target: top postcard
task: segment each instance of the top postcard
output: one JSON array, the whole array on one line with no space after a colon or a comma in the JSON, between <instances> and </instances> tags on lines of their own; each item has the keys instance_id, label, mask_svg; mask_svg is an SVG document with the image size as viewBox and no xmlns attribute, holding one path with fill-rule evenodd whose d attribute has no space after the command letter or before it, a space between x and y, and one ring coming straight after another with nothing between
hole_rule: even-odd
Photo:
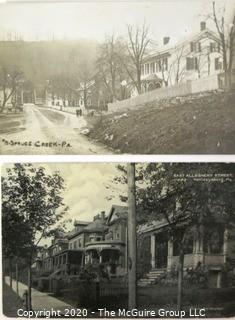
<instances>
[{"instance_id":1,"label":"top postcard","mask_svg":"<svg viewBox=\"0 0 235 320\"><path fill-rule=\"evenodd\" d=\"M235 154L235 0L207 1L203 0L193 1L176 0L168 1L72 1L0 0L0 154L30 155L39 154Z\"/></svg>"}]
</instances>

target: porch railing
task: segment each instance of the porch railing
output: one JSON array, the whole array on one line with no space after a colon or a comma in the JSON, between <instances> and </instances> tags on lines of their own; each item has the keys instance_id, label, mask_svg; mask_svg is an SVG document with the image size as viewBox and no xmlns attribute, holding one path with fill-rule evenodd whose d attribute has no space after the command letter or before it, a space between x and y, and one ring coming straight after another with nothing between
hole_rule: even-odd
<instances>
[{"instance_id":1,"label":"porch railing","mask_svg":"<svg viewBox=\"0 0 235 320\"><path fill-rule=\"evenodd\" d=\"M225 258L224 254L207 254L199 253L196 253L192 254L186 254L184 257L184 265L186 268L189 267L195 267L199 261L203 263L204 263L210 267L218 267L223 265L224 263ZM178 263L179 256L173 256L169 257L168 255L168 268Z\"/></svg>"}]
</instances>

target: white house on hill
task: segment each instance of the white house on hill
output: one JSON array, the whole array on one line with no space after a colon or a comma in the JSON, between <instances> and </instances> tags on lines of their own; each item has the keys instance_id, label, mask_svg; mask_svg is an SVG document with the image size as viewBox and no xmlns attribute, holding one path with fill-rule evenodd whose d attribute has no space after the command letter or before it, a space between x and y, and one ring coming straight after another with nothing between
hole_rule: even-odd
<instances>
[{"instance_id":1,"label":"white house on hill","mask_svg":"<svg viewBox=\"0 0 235 320\"><path fill-rule=\"evenodd\" d=\"M216 33L208 29L205 22L201 22L200 27L200 31L187 37L182 39L177 43L172 45L170 37L163 37L163 46L156 52L149 55L144 58L141 72L142 80L143 92L149 91L166 86L172 86L190 80L195 80L222 73L223 69L222 49L220 45L220 40Z\"/></svg>"}]
</instances>

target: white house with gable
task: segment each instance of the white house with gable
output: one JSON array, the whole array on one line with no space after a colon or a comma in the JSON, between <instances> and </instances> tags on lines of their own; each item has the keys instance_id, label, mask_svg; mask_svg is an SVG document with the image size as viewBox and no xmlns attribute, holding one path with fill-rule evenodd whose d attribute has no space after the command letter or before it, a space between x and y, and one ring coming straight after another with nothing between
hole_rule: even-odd
<instances>
[{"instance_id":1,"label":"white house with gable","mask_svg":"<svg viewBox=\"0 0 235 320\"><path fill-rule=\"evenodd\" d=\"M141 72L143 92L149 91L166 86L172 86L190 80L195 80L204 78L219 74L223 72L222 51L219 38L215 32L208 29L205 22L200 22L200 31L182 39L177 43L172 45L170 37L163 37L163 46L157 51L149 55L144 58Z\"/></svg>"}]
</instances>

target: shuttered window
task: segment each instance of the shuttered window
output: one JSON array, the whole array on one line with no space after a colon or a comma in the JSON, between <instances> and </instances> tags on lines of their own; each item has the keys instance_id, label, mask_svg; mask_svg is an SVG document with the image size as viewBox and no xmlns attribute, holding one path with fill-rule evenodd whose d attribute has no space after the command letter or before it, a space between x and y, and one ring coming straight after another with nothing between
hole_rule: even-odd
<instances>
[{"instance_id":1,"label":"shuttered window","mask_svg":"<svg viewBox=\"0 0 235 320\"><path fill-rule=\"evenodd\" d=\"M195 57L187 57L186 60L186 70L198 70L198 59Z\"/></svg>"}]
</instances>

